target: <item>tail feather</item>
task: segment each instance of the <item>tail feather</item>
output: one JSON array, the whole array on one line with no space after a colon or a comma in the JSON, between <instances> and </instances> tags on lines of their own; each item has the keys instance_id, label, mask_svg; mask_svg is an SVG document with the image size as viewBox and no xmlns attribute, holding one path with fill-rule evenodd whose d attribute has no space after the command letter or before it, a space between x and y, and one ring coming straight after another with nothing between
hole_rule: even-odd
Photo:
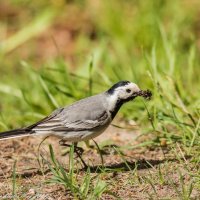
<instances>
[{"instance_id":1,"label":"tail feather","mask_svg":"<svg viewBox=\"0 0 200 200\"><path fill-rule=\"evenodd\" d=\"M23 129L14 129L16 130L12 130L4 132L0 132L0 140L8 139L18 137L22 137L30 135L32 132L31 130Z\"/></svg>"}]
</instances>

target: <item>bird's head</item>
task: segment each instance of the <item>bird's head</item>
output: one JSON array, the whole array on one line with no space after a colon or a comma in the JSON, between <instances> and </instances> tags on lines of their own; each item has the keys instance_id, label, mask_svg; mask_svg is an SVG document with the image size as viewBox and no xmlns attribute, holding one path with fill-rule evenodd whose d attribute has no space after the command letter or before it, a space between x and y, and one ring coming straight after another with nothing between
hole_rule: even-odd
<instances>
[{"instance_id":1,"label":"bird's head","mask_svg":"<svg viewBox=\"0 0 200 200\"><path fill-rule=\"evenodd\" d=\"M152 93L148 90L145 91L140 89L136 84L129 81L120 81L112 86L109 90L106 91L108 105L107 105L110 112L111 112L112 118L114 118L116 114L122 105L124 103L133 100L135 97L140 96L141 96L147 99L150 99L152 95Z\"/></svg>"},{"instance_id":2,"label":"bird's head","mask_svg":"<svg viewBox=\"0 0 200 200\"><path fill-rule=\"evenodd\" d=\"M129 81L121 81L117 83L112 86L107 92L111 97L112 95L114 99L115 98L119 101L126 102L134 99L139 94L141 90L140 89L136 84Z\"/></svg>"}]
</instances>

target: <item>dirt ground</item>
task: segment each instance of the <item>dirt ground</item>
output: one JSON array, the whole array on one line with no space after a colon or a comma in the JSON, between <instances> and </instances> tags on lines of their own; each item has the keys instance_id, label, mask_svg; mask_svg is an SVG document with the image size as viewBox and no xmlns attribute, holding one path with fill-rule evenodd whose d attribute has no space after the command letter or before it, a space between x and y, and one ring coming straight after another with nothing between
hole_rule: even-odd
<instances>
[{"instance_id":1,"label":"dirt ground","mask_svg":"<svg viewBox=\"0 0 200 200\"><path fill-rule=\"evenodd\" d=\"M108 148L104 149L104 165L111 170L101 177L109 184L109 189L122 199L152 199L175 199L179 198L172 184L164 183L165 184L159 182L158 169L160 169L163 175L164 179L173 180L174 184L177 188L181 187L179 176L180 170L184 178L184 184L189 184L191 180L187 173L184 166L168 148L158 148L151 149L147 148L139 148L124 151L127 163L123 160L121 156L115 152L113 148ZM67 169L68 163L68 154L62 156L64 149L58 145L58 139L52 137L47 139L41 146L39 152L38 147L43 138L37 137L25 137L27 138L22 138L0 141L0 193L1 199L11 199L13 187L13 174L12 176L14 161L16 160L17 187L16 190L17 196L21 199L48 199L73 199L69 191L59 185L50 185L45 183L52 175L47 166L48 165L40 166L38 160L38 152L43 155L48 161L49 157L48 144L52 144L56 157ZM135 139L139 131L129 131L111 126L109 129L94 140L100 144L111 143L120 146L128 145L128 146L137 144L141 141L135 140ZM100 157L95 149L89 149L84 152L84 160L90 164L92 176L94 176L101 172L96 169L102 165ZM197 190L192 191L191 199L199 199L199 194ZM101 199L116 199L110 195L104 193ZM85 171L84 169L79 171L78 176L84 175ZM148 183L148 178L155 181L153 183ZM190 158L184 157L189 164L190 162ZM81 169L80 163L77 163L77 168ZM132 174L136 166L137 165L136 173ZM151 186L155 183L154 187Z\"/></svg>"}]
</instances>

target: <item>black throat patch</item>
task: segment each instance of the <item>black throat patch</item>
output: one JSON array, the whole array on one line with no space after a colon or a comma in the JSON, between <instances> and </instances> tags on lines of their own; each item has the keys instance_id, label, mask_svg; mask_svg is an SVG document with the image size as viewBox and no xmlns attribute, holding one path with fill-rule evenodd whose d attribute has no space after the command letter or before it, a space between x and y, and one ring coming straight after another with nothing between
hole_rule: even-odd
<instances>
[{"instance_id":1,"label":"black throat patch","mask_svg":"<svg viewBox=\"0 0 200 200\"><path fill-rule=\"evenodd\" d=\"M123 104L128 102L136 98L134 97L136 96L133 96L129 98L124 100L122 99L118 99L115 106L113 110L110 111L112 119L114 119L115 116Z\"/></svg>"},{"instance_id":2,"label":"black throat patch","mask_svg":"<svg viewBox=\"0 0 200 200\"><path fill-rule=\"evenodd\" d=\"M117 101L115 106L113 110L110 110L111 116L111 117L113 120L119 110L123 104L124 102L122 100L118 99L118 101Z\"/></svg>"}]
</instances>

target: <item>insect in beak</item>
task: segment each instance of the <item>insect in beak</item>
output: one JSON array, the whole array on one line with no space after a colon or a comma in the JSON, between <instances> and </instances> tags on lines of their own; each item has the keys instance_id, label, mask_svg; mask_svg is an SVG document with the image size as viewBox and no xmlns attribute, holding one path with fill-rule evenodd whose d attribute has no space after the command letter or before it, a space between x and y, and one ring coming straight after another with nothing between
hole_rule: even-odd
<instances>
[{"instance_id":1,"label":"insect in beak","mask_svg":"<svg viewBox=\"0 0 200 200\"><path fill-rule=\"evenodd\" d=\"M140 90L139 92L135 92L133 95L134 97L141 96L146 99L149 100L150 100L152 96L152 92L149 90Z\"/></svg>"}]
</instances>

